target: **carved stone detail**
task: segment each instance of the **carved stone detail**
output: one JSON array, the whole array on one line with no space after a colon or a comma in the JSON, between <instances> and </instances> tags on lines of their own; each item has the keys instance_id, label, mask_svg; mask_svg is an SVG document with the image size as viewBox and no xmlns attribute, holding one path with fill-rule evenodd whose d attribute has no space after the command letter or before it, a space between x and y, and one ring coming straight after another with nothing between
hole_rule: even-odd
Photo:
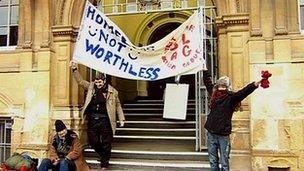
<instances>
[{"instance_id":1,"label":"carved stone detail","mask_svg":"<svg viewBox=\"0 0 304 171\"><path fill-rule=\"evenodd\" d=\"M65 8L66 2L66 0L63 0L62 3L62 5L60 11L60 22L62 25L63 21L63 15L64 17L63 13Z\"/></svg>"},{"instance_id":2,"label":"carved stone detail","mask_svg":"<svg viewBox=\"0 0 304 171\"><path fill-rule=\"evenodd\" d=\"M246 14L238 14L228 15L224 15L220 17L217 17L216 20L216 25L219 27L225 27L235 25L244 24L248 24L249 22L249 14L245 13Z\"/></svg>"},{"instance_id":3,"label":"carved stone detail","mask_svg":"<svg viewBox=\"0 0 304 171\"><path fill-rule=\"evenodd\" d=\"M31 49L32 47L32 43L33 45L32 41L28 40L29 41L26 41L21 45L22 49Z\"/></svg>"},{"instance_id":4,"label":"carved stone detail","mask_svg":"<svg viewBox=\"0 0 304 171\"><path fill-rule=\"evenodd\" d=\"M241 10L241 6L240 8L241 4L240 6L240 0L236 0L236 7L238 14Z\"/></svg>"},{"instance_id":5,"label":"carved stone detail","mask_svg":"<svg viewBox=\"0 0 304 171\"><path fill-rule=\"evenodd\" d=\"M66 5L66 1L68 0L57 0L57 4L55 12L56 14L55 25L62 25L64 16L64 11L66 10L64 10Z\"/></svg>"},{"instance_id":6,"label":"carved stone detail","mask_svg":"<svg viewBox=\"0 0 304 171\"><path fill-rule=\"evenodd\" d=\"M253 29L250 31L250 35L253 37L258 37L262 36L262 31L259 29Z\"/></svg>"},{"instance_id":7,"label":"carved stone detail","mask_svg":"<svg viewBox=\"0 0 304 171\"><path fill-rule=\"evenodd\" d=\"M288 32L287 28L275 28L275 34L278 35L287 35L288 33Z\"/></svg>"},{"instance_id":8,"label":"carved stone detail","mask_svg":"<svg viewBox=\"0 0 304 171\"><path fill-rule=\"evenodd\" d=\"M52 30L54 37L59 36L67 36L76 37L78 34L78 28L77 28L70 26L55 26L51 28L53 29Z\"/></svg>"},{"instance_id":9,"label":"carved stone detail","mask_svg":"<svg viewBox=\"0 0 304 171\"><path fill-rule=\"evenodd\" d=\"M42 42L40 46L42 48L49 48L50 46L50 41L46 40Z\"/></svg>"},{"instance_id":10,"label":"carved stone detail","mask_svg":"<svg viewBox=\"0 0 304 171\"><path fill-rule=\"evenodd\" d=\"M268 166L274 168L286 168L286 169L290 168L291 165L295 165L294 164L291 160L284 158L273 158L275 159L271 159L269 162Z\"/></svg>"}]
</instances>

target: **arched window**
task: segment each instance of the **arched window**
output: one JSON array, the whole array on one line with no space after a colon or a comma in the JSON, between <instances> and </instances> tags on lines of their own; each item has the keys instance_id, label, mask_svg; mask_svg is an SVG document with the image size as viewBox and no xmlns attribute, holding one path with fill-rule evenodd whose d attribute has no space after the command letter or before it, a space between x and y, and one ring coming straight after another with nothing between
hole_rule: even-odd
<instances>
[{"instance_id":1,"label":"arched window","mask_svg":"<svg viewBox=\"0 0 304 171\"><path fill-rule=\"evenodd\" d=\"M17 45L18 35L18 31L19 11L19 0L0 0L0 48L5 48L11 46L15 46Z\"/></svg>"}]
</instances>

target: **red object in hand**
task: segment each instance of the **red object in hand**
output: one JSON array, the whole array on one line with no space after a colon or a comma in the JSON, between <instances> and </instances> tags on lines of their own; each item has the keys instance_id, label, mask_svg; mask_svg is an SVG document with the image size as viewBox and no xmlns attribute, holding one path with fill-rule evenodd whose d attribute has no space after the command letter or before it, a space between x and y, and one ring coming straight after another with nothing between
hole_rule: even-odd
<instances>
[{"instance_id":1,"label":"red object in hand","mask_svg":"<svg viewBox=\"0 0 304 171\"><path fill-rule=\"evenodd\" d=\"M261 71L262 76L261 74L262 79L261 82L261 87L266 88L268 88L270 83L268 80L268 78L272 76L271 72L270 74L267 70L265 71Z\"/></svg>"}]
</instances>

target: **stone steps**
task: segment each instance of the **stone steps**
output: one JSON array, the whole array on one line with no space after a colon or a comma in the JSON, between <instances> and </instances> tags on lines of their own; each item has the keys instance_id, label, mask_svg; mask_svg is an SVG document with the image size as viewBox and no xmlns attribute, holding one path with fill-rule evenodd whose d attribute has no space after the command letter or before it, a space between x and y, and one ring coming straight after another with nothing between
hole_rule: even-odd
<instances>
[{"instance_id":1,"label":"stone steps","mask_svg":"<svg viewBox=\"0 0 304 171\"><path fill-rule=\"evenodd\" d=\"M114 137L112 148L112 152L109 170L160 170L176 171L181 170L205 171L210 170L208 159L208 155L206 151L200 152L195 152L195 141L196 137L195 122L195 107L193 99L189 101L186 120L175 120L162 118L163 106L163 100L140 100L135 103L128 103L123 106L126 118L125 127L121 128L117 127L117 131ZM87 161L92 169L98 169L99 167L98 156L93 149L87 148L85 151L85 156Z\"/></svg>"}]
</instances>

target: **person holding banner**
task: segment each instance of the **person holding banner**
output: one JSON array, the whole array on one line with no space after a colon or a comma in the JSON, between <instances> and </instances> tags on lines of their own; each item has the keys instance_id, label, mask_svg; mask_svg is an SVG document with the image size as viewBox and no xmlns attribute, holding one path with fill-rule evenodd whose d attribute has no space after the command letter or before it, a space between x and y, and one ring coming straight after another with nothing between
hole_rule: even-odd
<instances>
[{"instance_id":1,"label":"person holding banner","mask_svg":"<svg viewBox=\"0 0 304 171\"><path fill-rule=\"evenodd\" d=\"M229 171L229 167L230 143L230 138L232 123L232 116L238 107L240 107L240 102L253 92L253 91L259 87L261 81L256 82L252 82L242 89L236 92L230 91L231 85L229 77L225 76L219 78L214 86L211 80L210 75L207 71L203 71L203 80L208 92L211 97L209 102L210 112L207 118L207 120L204 126L207 131L207 146L209 155L209 159L211 167L211 171L219 171L219 159L218 152L220 153L220 157L223 171Z\"/></svg>"},{"instance_id":2,"label":"person holding banner","mask_svg":"<svg viewBox=\"0 0 304 171\"><path fill-rule=\"evenodd\" d=\"M118 91L113 87L106 82L106 76L102 73L97 74L93 82L89 82L83 79L77 69L77 65L75 62L71 62L71 67L73 76L79 85L83 87L87 92L85 102L82 111L81 110L82 124L86 118L88 122L87 132L89 143L93 149L97 152L100 157L100 162L101 168L105 170L109 166L109 162L111 154L111 145L115 131L116 127L116 114L118 115L118 119L121 127L125 126L124 125L125 119L124 115L118 95Z\"/></svg>"}]
</instances>

